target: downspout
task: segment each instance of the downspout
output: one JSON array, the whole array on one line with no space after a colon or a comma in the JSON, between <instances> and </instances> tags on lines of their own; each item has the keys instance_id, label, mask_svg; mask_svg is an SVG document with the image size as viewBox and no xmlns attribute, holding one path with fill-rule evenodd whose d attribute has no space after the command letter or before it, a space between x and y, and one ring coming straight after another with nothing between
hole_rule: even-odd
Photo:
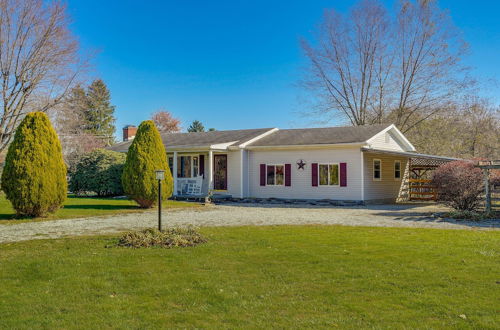
<instances>
[{"instance_id":1,"label":"downspout","mask_svg":"<svg viewBox=\"0 0 500 330\"><path fill-rule=\"evenodd\" d=\"M361 199L364 203L365 199L365 195L364 178L365 171L364 166L364 153L361 149L360 151L361 155L361 192Z\"/></svg>"}]
</instances>

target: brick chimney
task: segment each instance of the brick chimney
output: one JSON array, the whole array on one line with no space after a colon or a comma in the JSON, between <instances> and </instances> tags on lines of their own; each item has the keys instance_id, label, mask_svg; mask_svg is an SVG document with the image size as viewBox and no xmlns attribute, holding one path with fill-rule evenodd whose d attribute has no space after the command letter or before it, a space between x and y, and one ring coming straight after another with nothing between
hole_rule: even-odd
<instances>
[{"instance_id":1,"label":"brick chimney","mask_svg":"<svg viewBox=\"0 0 500 330\"><path fill-rule=\"evenodd\" d=\"M123 128L123 141L127 141L132 140L135 136L137 131L137 127L133 125L128 125Z\"/></svg>"}]
</instances>

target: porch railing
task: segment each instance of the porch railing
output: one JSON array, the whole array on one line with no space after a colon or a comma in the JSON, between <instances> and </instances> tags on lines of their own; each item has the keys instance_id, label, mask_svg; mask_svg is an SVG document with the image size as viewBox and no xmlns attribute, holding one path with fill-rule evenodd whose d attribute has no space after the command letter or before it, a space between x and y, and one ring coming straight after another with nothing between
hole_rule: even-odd
<instances>
[{"instance_id":1,"label":"porch railing","mask_svg":"<svg viewBox=\"0 0 500 330\"><path fill-rule=\"evenodd\" d=\"M203 179L202 175L197 177L189 178L177 178L177 191L175 192L177 196L189 195L196 196L203 195Z\"/></svg>"}]
</instances>

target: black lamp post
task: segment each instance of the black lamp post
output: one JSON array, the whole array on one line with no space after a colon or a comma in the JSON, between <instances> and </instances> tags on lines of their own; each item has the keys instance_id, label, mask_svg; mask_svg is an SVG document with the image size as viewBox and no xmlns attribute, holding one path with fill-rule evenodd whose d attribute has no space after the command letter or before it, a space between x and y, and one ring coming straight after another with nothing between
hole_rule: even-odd
<instances>
[{"instance_id":1,"label":"black lamp post","mask_svg":"<svg viewBox=\"0 0 500 330\"><path fill-rule=\"evenodd\" d=\"M162 231L162 227L161 210L162 206L161 203L162 199L161 190L161 181L164 180L165 175L165 171L163 170L155 170L156 178L158 181L158 227L159 231Z\"/></svg>"}]
</instances>

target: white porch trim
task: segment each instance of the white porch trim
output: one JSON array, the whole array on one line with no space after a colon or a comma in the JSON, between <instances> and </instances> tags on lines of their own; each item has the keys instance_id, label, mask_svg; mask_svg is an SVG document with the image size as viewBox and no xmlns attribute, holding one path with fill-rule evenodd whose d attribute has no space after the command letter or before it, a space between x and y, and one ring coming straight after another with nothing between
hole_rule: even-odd
<instances>
[{"instance_id":1,"label":"white porch trim","mask_svg":"<svg viewBox=\"0 0 500 330\"><path fill-rule=\"evenodd\" d=\"M240 198L244 198L244 154L245 150L244 149L240 149Z\"/></svg>"},{"instance_id":2,"label":"white porch trim","mask_svg":"<svg viewBox=\"0 0 500 330\"><path fill-rule=\"evenodd\" d=\"M208 166L207 170L208 182L208 192L210 195L210 193L213 189L213 151L211 150L209 150L208 155Z\"/></svg>"},{"instance_id":3,"label":"white porch trim","mask_svg":"<svg viewBox=\"0 0 500 330\"><path fill-rule=\"evenodd\" d=\"M177 169L178 165L177 158L177 151L174 151L173 156L173 172L174 190L174 195L177 195L177 190L178 186L177 179Z\"/></svg>"}]
</instances>

